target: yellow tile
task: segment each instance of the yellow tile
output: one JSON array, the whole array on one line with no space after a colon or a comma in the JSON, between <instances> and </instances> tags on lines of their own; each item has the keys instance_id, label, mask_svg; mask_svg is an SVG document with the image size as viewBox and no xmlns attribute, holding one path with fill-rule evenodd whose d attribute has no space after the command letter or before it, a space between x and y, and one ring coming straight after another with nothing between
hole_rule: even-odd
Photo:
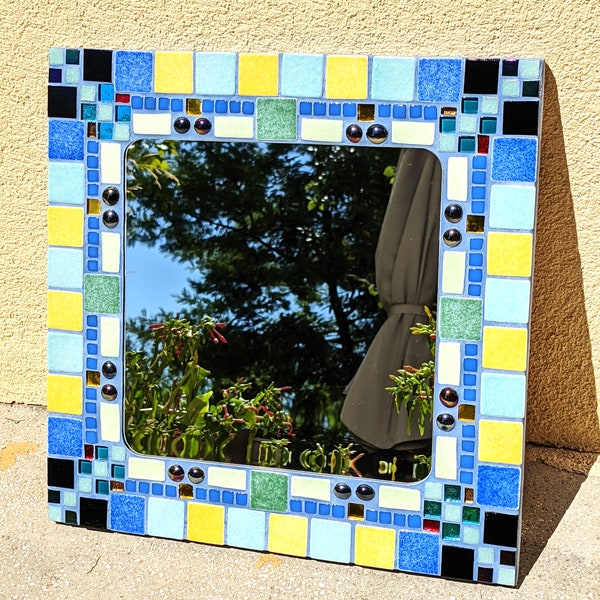
<instances>
[{"instance_id":1,"label":"yellow tile","mask_svg":"<svg viewBox=\"0 0 600 600\"><path fill-rule=\"evenodd\" d=\"M48 208L48 244L58 246L83 247L83 236L84 212L82 208L60 207L52 206Z\"/></svg>"},{"instance_id":2,"label":"yellow tile","mask_svg":"<svg viewBox=\"0 0 600 600\"><path fill-rule=\"evenodd\" d=\"M328 56L326 66L326 97L340 99L363 99L367 98L368 81L368 61L367 57L333 56Z\"/></svg>"},{"instance_id":3,"label":"yellow tile","mask_svg":"<svg viewBox=\"0 0 600 600\"><path fill-rule=\"evenodd\" d=\"M484 327L483 334L483 341L482 364L484 368L514 371L525 371L527 359L527 330L523 328Z\"/></svg>"},{"instance_id":4,"label":"yellow tile","mask_svg":"<svg viewBox=\"0 0 600 600\"><path fill-rule=\"evenodd\" d=\"M155 91L161 93L180 93L189 94L193 92L193 53L189 52L155 52Z\"/></svg>"},{"instance_id":5,"label":"yellow tile","mask_svg":"<svg viewBox=\"0 0 600 600\"><path fill-rule=\"evenodd\" d=\"M355 557L354 562L360 565L386 569L390 570L394 568L395 558L395 550L396 538L394 530L367 526L357 525L355 532Z\"/></svg>"},{"instance_id":6,"label":"yellow tile","mask_svg":"<svg viewBox=\"0 0 600 600\"><path fill-rule=\"evenodd\" d=\"M56 291L48 291L48 327L52 329L56 329L72 331L82 331L83 325L83 294L78 292Z\"/></svg>"},{"instance_id":7,"label":"yellow tile","mask_svg":"<svg viewBox=\"0 0 600 600\"><path fill-rule=\"evenodd\" d=\"M279 66L279 59L278 55L266 54L239 54L239 83L238 90L240 96L276 96L278 92Z\"/></svg>"},{"instance_id":8,"label":"yellow tile","mask_svg":"<svg viewBox=\"0 0 600 600\"><path fill-rule=\"evenodd\" d=\"M271 514L269 518L268 547L269 552L284 554L303 557L307 555L308 525L308 518L278 514Z\"/></svg>"},{"instance_id":9,"label":"yellow tile","mask_svg":"<svg viewBox=\"0 0 600 600\"><path fill-rule=\"evenodd\" d=\"M50 374L47 380L47 411L77 415L82 415L82 378L77 376L57 375Z\"/></svg>"},{"instance_id":10,"label":"yellow tile","mask_svg":"<svg viewBox=\"0 0 600 600\"><path fill-rule=\"evenodd\" d=\"M523 424L518 422L480 420L479 425L479 434L478 457L479 461L488 462L501 463L518 465L522 463L523 441Z\"/></svg>"},{"instance_id":11,"label":"yellow tile","mask_svg":"<svg viewBox=\"0 0 600 600\"><path fill-rule=\"evenodd\" d=\"M194 541L218 545L224 545L224 539L225 509L221 506L193 503L189 503L187 517L187 539Z\"/></svg>"},{"instance_id":12,"label":"yellow tile","mask_svg":"<svg viewBox=\"0 0 600 600\"><path fill-rule=\"evenodd\" d=\"M533 239L531 234L491 232L488 237L487 272L491 275L526 277L531 276L532 264L532 243Z\"/></svg>"}]
</instances>

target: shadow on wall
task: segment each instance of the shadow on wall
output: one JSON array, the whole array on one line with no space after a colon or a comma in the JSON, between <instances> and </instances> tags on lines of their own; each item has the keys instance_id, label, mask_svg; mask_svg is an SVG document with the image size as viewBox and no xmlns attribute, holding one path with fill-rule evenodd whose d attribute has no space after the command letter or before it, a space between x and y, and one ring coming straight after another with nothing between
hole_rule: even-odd
<instances>
[{"instance_id":1,"label":"shadow on wall","mask_svg":"<svg viewBox=\"0 0 600 600\"><path fill-rule=\"evenodd\" d=\"M577 237L577 232L564 144L563 130L556 82L550 70L546 67L545 96L541 150L541 166L536 239L536 251L531 330L527 426L527 441L538 444L591 452L600 452L600 427L589 330L584 299L583 280Z\"/></svg>"}]
</instances>

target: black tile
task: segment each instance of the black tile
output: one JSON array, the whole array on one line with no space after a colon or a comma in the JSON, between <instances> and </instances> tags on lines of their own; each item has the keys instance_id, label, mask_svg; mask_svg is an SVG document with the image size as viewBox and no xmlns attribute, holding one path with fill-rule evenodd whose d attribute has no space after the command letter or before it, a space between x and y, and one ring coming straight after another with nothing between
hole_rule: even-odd
<instances>
[{"instance_id":1,"label":"black tile","mask_svg":"<svg viewBox=\"0 0 600 600\"><path fill-rule=\"evenodd\" d=\"M502 67L502 76L518 76L518 60L503 60Z\"/></svg>"},{"instance_id":2,"label":"black tile","mask_svg":"<svg viewBox=\"0 0 600 600\"><path fill-rule=\"evenodd\" d=\"M77 118L77 87L53 86L48 86L48 116L62 118Z\"/></svg>"},{"instance_id":3,"label":"black tile","mask_svg":"<svg viewBox=\"0 0 600 600\"><path fill-rule=\"evenodd\" d=\"M503 135L537 135L538 131L539 111L539 101L508 101L503 103Z\"/></svg>"},{"instance_id":4,"label":"black tile","mask_svg":"<svg viewBox=\"0 0 600 600\"><path fill-rule=\"evenodd\" d=\"M536 80L534 81L524 81L522 85L523 86L522 91L522 95L525 97L539 97L540 82Z\"/></svg>"},{"instance_id":5,"label":"black tile","mask_svg":"<svg viewBox=\"0 0 600 600\"><path fill-rule=\"evenodd\" d=\"M500 552L500 564L508 566L516 566L516 552L512 551L502 550Z\"/></svg>"},{"instance_id":6,"label":"black tile","mask_svg":"<svg viewBox=\"0 0 600 600\"><path fill-rule=\"evenodd\" d=\"M518 516L492 512L487 512L485 515L483 539L486 544L516 548L518 537Z\"/></svg>"},{"instance_id":7,"label":"black tile","mask_svg":"<svg viewBox=\"0 0 600 600\"><path fill-rule=\"evenodd\" d=\"M469 94L497 94L498 88L499 66L500 61L496 59L488 60L466 60L464 84L464 93Z\"/></svg>"},{"instance_id":8,"label":"black tile","mask_svg":"<svg viewBox=\"0 0 600 600\"><path fill-rule=\"evenodd\" d=\"M106 50L102 50L84 49L83 79L86 81L107 82L112 82L112 51Z\"/></svg>"},{"instance_id":9,"label":"black tile","mask_svg":"<svg viewBox=\"0 0 600 600\"><path fill-rule=\"evenodd\" d=\"M80 525L86 527L106 529L107 527L107 508L108 504L107 500L88 498L82 497L80 500L79 510L80 518Z\"/></svg>"},{"instance_id":10,"label":"black tile","mask_svg":"<svg viewBox=\"0 0 600 600\"><path fill-rule=\"evenodd\" d=\"M49 71L49 83L61 83L62 81L62 70L59 68L50 68Z\"/></svg>"},{"instance_id":11,"label":"black tile","mask_svg":"<svg viewBox=\"0 0 600 600\"><path fill-rule=\"evenodd\" d=\"M473 581L474 549L451 546L442 546L442 552L441 575L445 577L470 581Z\"/></svg>"},{"instance_id":12,"label":"black tile","mask_svg":"<svg viewBox=\"0 0 600 600\"><path fill-rule=\"evenodd\" d=\"M52 487L57 487L70 489L74 489L75 474L74 461L70 460L53 458L48 458L48 485Z\"/></svg>"},{"instance_id":13,"label":"black tile","mask_svg":"<svg viewBox=\"0 0 600 600\"><path fill-rule=\"evenodd\" d=\"M50 490L49 488L48 493L48 503L59 503L61 502L60 495L60 491L58 490Z\"/></svg>"},{"instance_id":14,"label":"black tile","mask_svg":"<svg viewBox=\"0 0 600 600\"><path fill-rule=\"evenodd\" d=\"M65 510L65 523L71 525L77 525L77 514L75 511L69 510Z\"/></svg>"}]
</instances>

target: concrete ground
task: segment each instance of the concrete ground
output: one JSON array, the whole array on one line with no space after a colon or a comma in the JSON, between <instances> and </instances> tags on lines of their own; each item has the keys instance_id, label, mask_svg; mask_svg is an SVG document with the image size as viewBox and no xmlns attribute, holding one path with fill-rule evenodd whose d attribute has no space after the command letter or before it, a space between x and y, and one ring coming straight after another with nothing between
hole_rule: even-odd
<instances>
[{"instance_id":1,"label":"concrete ground","mask_svg":"<svg viewBox=\"0 0 600 600\"><path fill-rule=\"evenodd\" d=\"M301 599L326 598L332 600L437 599L583 599L600 598L600 463L595 455L528 446L524 502L524 513L519 586L515 589L448 581L426 577L192 543L90 530L50 522L47 518L46 463L46 410L40 406L0 404L0 599L111 599L190 598L237 600Z\"/></svg>"}]
</instances>

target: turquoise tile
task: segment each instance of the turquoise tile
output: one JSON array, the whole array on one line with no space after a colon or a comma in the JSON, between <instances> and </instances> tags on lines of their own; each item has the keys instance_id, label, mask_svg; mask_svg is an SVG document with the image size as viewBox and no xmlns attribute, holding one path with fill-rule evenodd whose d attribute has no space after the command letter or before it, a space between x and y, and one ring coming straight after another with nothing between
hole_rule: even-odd
<instances>
[{"instance_id":1,"label":"turquoise tile","mask_svg":"<svg viewBox=\"0 0 600 600\"><path fill-rule=\"evenodd\" d=\"M460 117L459 131L464 132L471 133L475 133L477 129L477 115L466 114L462 114Z\"/></svg>"},{"instance_id":2,"label":"turquoise tile","mask_svg":"<svg viewBox=\"0 0 600 600\"><path fill-rule=\"evenodd\" d=\"M183 539L184 535L185 511L185 503L182 501L150 497L148 501L147 530L147 535L175 539Z\"/></svg>"},{"instance_id":3,"label":"turquoise tile","mask_svg":"<svg viewBox=\"0 0 600 600\"><path fill-rule=\"evenodd\" d=\"M481 100L481 112L484 114L497 114L499 105L498 96L492 97L483 97Z\"/></svg>"},{"instance_id":4,"label":"turquoise tile","mask_svg":"<svg viewBox=\"0 0 600 600\"><path fill-rule=\"evenodd\" d=\"M84 493L92 493L92 484L93 480L89 477L83 477L79 476L77 480L77 488L79 492Z\"/></svg>"},{"instance_id":5,"label":"turquoise tile","mask_svg":"<svg viewBox=\"0 0 600 600\"><path fill-rule=\"evenodd\" d=\"M78 162L50 162L48 168L48 195L50 203L71 204L83 204L85 199L85 169L83 164Z\"/></svg>"},{"instance_id":6,"label":"turquoise tile","mask_svg":"<svg viewBox=\"0 0 600 600\"><path fill-rule=\"evenodd\" d=\"M118 276L96 275L87 274L84 278L84 307L87 313L119 314L120 310L120 280Z\"/></svg>"},{"instance_id":7,"label":"turquoise tile","mask_svg":"<svg viewBox=\"0 0 600 600\"><path fill-rule=\"evenodd\" d=\"M481 374L480 409L482 415L489 416L520 419L524 418L525 413L526 391L526 379L524 375L516 374L484 372Z\"/></svg>"},{"instance_id":8,"label":"turquoise tile","mask_svg":"<svg viewBox=\"0 0 600 600\"><path fill-rule=\"evenodd\" d=\"M256 511L234 507L232 507L227 512L225 543L230 546L238 547L261 551L266 550L266 513L260 511Z\"/></svg>"},{"instance_id":9,"label":"turquoise tile","mask_svg":"<svg viewBox=\"0 0 600 600\"><path fill-rule=\"evenodd\" d=\"M83 254L82 250L50 247L48 251L48 287L53 288L82 289L83 284Z\"/></svg>"},{"instance_id":10,"label":"turquoise tile","mask_svg":"<svg viewBox=\"0 0 600 600\"><path fill-rule=\"evenodd\" d=\"M351 562L352 533L352 527L349 523L320 519L312 519L310 531L309 552L309 557L321 560L343 563L347 563Z\"/></svg>"},{"instance_id":11,"label":"turquoise tile","mask_svg":"<svg viewBox=\"0 0 600 600\"><path fill-rule=\"evenodd\" d=\"M477 561L481 564L489 565L494 563L495 559L494 558L494 548L486 548L484 547L477 550Z\"/></svg>"},{"instance_id":12,"label":"turquoise tile","mask_svg":"<svg viewBox=\"0 0 600 600\"><path fill-rule=\"evenodd\" d=\"M375 100L394 101L414 101L415 89L416 59L412 58L380 57L373 57L372 62L371 87L371 98Z\"/></svg>"},{"instance_id":13,"label":"turquoise tile","mask_svg":"<svg viewBox=\"0 0 600 600\"><path fill-rule=\"evenodd\" d=\"M236 92L236 76L237 56L233 53L197 53L195 56L195 90L197 94L206 95L234 95Z\"/></svg>"},{"instance_id":14,"label":"turquoise tile","mask_svg":"<svg viewBox=\"0 0 600 600\"><path fill-rule=\"evenodd\" d=\"M519 69L521 77L527 79L535 79L539 78L540 74L540 69L541 63L539 59L523 59L519 61Z\"/></svg>"},{"instance_id":15,"label":"turquoise tile","mask_svg":"<svg viewBox=\"0 0 600 600\"><path fill-rule=\"evenodd\" d=\"M443 297L440 302L439 319L439 328L441 337L445 339L470 340L477 340L481 339L482 331L482 300L458 299Z\"/></svg>"},{"instance_id":16,"label":"turquoise tile","mask_svg":"<svg viewBox=\"0 0 600 600\"><path fill-rule=\"evenodd\" d=\"M301 55L283 54L281 61L281 70L280 87L281 95L286 96L320 98L323 94L324 55Z\"/></svg>"},{"instance_id":17,"label":"turquoise tile","mask_svg":"<svg viewBox=\"0 0 600 600\"><path fill-rule=\"evenodd\" d=\"M529 320L530 296L531 285L529 280L513 279L501 279L491 278L487 280L484 310L484 314L486 321L526 324Z\"/></svg>"},{"instance_id":18,"label":"turquoise tile","mask_svg":"<svg viewBox=\"0 0 600 600\"><path fill-rule=\"evenodd\" d=\"M493 228L515 230L533 230L535 218L536 190L534 185L493 185L491 188L489 226Z\"/></svg>"},{"instance_id":19,"label":"turquoise tile","mask_svg":"<svg viewBox=\"0 0 600 600\"><path fill-rule=\"evenodd\" d=\"M52 331L48 333L48 369L52 372L81 373L83 368L83 336L79 334L64 333Z\"/></svg>"},{"instance_id":20,"label":"turquoise tile","mask_svg":"<svg viewBox=\"0 0 600 600\"><path fill-rule=\"evenodd\" d=\"M476 545L479 544L480 538L480 531L479 527L474 527L464 526L462 534L464 544Z\"/></svg>"},{"instance_id":21,"label":"turquoise tile","mask_svg":"<svg viewBox=\"0 0 600 600\"><path fill-rule=\"evenodd\" d=\"M445 152L454 152L456 149L457 137L453 135L449 134L440 134L438 140L438 146L440 151Z\"/></svg>"},{"instance_id":22,"label":"turquoise tile","mask_svg":"<svg viewBox=\"0 0 600 600\"><path fill-rule=\"evenodd\" d=\"M434 483L430 482L425 484L424 495L426 499L435 500L442 500L442 485L439 483Z\"/></svg>"},{"instance_id":23,"label":"turquoise tile","mask_svg":"<svg viewBox=\"0 0 600 600\"><path fill-rule=\"evenodd\" d=\"M48 57L50 66L61 66L64 62L64 52L62 48L53 48L49 50Z\"/></svg>"},{"instance_id":24,"label":"turquoise tile","mask_svg":"<svg viewBox=\"0 0 600 600\"><path fill-rule=\"evenodd\" d=\"M496 583L501 585L510 586L514 586L516 581L516 569L512 567L502 567L502 566L498 568Z\"/></svg>"}]
</instances>

